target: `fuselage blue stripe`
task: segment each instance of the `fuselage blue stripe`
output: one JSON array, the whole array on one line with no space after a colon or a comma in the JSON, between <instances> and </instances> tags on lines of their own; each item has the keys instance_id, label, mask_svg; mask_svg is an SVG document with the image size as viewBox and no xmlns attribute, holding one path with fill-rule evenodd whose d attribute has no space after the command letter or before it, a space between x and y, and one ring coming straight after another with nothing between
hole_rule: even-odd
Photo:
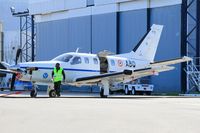
<instances>
[{"instance_id":1,"label":"fuselage blue stripe","mask_svg":"<svg viewBox=\"0 0 200 133\"><path fill-rule=\"evenodd\" d=\"M67 68L63 68L64 70L69 71L78 71L91 72L100 72L100 70L96 70L82 69L77 69ZM47 67L38 67L36 68L41 69L52 70L55 68ZM21 67L19 68L25 69L28 67ZM116 72L114 71L108 71L111 72Z\"/></svg>"},{"instance_id":2,"label":"fuselage blue stripe","mask_svg":"<svg viewBox=\"0 0 200 133\"><path fill-rule=\"evenodd\" d=\"M100 70L96 70L82 69L77 69L67 68L63 68L64 70L69 71L79 71L92 72L100 72ZM43 69L52 70L55 68L45 67L37 67L39 69ZM25 69L28 67L21 67L19 68Z\"/></svg>"}]
</instances>

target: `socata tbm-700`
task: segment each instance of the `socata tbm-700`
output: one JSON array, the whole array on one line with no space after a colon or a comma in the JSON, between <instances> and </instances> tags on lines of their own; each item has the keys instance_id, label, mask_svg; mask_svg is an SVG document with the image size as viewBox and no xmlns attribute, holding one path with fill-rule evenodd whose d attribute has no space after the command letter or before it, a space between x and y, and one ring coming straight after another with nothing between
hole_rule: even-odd
<instances>
[{"instance_id":1,"label":"socata tbm-700","mask_svg":"<svg viewBox=\"0 0 200 133\"><path fill-rule=\"evenodd\" d=\"M109 89L112 84L121 83L121 82L125 83L139 78L160 73L161 72L168 71L174 69L174 67L170 65L188 61L192 59L185 56L181 58L164 61L155 62L154 59L159 42L163 28L163 26L154 24L151 29L141 40L135 47L131 52L123 54L114 55L110 55L105 52L101 52L100 54L93 54L73 52L63 54L49 61L38 61L32 62L20 63L14 66L11 66L3 62L1 64L7 69L0 69L0 72L5 73L13 73L13 80L17 74L18 80L27 81L31 81L35 84L43 84L47 85L52 89L48 92L50 97L54 97L56 96L53 88L53 84L51 78L51 73L56 63L60 63L61 67L65 69L66 78L63 84L74 85L78 86L87 85L93 85L95 84L100 86L100 97L107 97L109 94ZM33 88L31 92L31 97L36 97L37 93L37 89Z\"/></svg>"}]
</instances>

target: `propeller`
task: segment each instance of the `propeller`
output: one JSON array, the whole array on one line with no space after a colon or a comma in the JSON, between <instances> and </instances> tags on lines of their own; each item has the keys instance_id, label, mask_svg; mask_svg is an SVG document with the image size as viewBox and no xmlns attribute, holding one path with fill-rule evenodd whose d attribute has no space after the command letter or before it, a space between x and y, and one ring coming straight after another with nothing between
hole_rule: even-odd
<instances>
[{"instance_id":1,"label":"propeller","mask_svg":"<svg viewBox=\"0 0 200 133\"><path fill-rule=\"evenodd\" d=\"M13 73L11 80L10 84L11 82L10 90L13 90L14 88L15 81L17 76L17 73ZM20 55L21 53L22 55L22 49L20 48L18 48L16 54L15 65L17 65Z\"/></svg>"},{"instance_id":2,"label":"propeller","mask_svg":"<svg viewBox=\"0 0 200 133\"><path fill-rule=\"evenodd\" d=\"M39 69L36 67L29 67L31 68L27 68L24 70L20 70L22 69L13 70L16 71L11 74L13 74L11 80L11 84L10 89L13 90L14 88L15 81L16 79L20 79L22 75L22 73L29 73L31 76L33 71L37 71ZM18 48L16 54L15 65L19 64L18 63L19 58L22 53L22 49L20 48Z\"/></svg>"},{"instance_id":3,"label":"propeller","mask_svg":"<svg viewBox=\"0 0 200 133\"><path fill-rule=\"evenodd\" d=\"M10 90L12 91L14 88L14 86L16 78L16 74L13 74L11 79L11 83Z\"/></svg>"},{"instance_id":4,"label":"propeller","mask_svg":"<svg viewBox=\"0 0 200 133\"><path fill-rule=\"evenodd\" d=\"M16 57L15 64L16 66L20 55L21 53L22 55L22 49L20 48L18 48L16 53Z\"/></svg>"}]
</instances>

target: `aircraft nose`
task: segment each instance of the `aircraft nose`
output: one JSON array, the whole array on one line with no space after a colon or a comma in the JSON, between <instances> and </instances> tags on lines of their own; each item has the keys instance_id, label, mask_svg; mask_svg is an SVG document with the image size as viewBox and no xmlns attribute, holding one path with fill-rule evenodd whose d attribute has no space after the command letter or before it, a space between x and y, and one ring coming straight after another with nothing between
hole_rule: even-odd
<instances>
[{"instance_id":1,"label":"aircraft nose","mask_svg":"<svg viewBox=\"0 0 200 133\"><path fill-rule=\"evenodd\" d=\"M16 65L11 65L10 68L15 69L19 69L20 67L20 65L18 64Z\"/></svg>"}]
</instances>

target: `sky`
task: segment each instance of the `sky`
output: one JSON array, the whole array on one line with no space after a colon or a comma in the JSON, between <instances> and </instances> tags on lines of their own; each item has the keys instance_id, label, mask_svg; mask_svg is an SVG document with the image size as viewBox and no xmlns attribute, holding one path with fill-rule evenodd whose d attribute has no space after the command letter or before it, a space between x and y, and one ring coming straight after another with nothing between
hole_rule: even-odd
<instances>
[{"instance_id":1,"label":"sky","mask_svg":"<svg viewBox=\"0 0 200 133\"><path fill-rule=\"evenodd\" d=\"M4 40L4 52L5 50L4 57L6 58L5 61L9 63L12 63L14 58L15 58L15 51L13 51L13 47L15 47L19 46L19 35L20 37L19 30L19 18L17 18L13 17L10 11L10 7L13 6L15 7L16 11L23 11L27 9L28 7L28 1L26 0L0 0L0 20L3 24Z\"/></svg>"}]
</instances>

